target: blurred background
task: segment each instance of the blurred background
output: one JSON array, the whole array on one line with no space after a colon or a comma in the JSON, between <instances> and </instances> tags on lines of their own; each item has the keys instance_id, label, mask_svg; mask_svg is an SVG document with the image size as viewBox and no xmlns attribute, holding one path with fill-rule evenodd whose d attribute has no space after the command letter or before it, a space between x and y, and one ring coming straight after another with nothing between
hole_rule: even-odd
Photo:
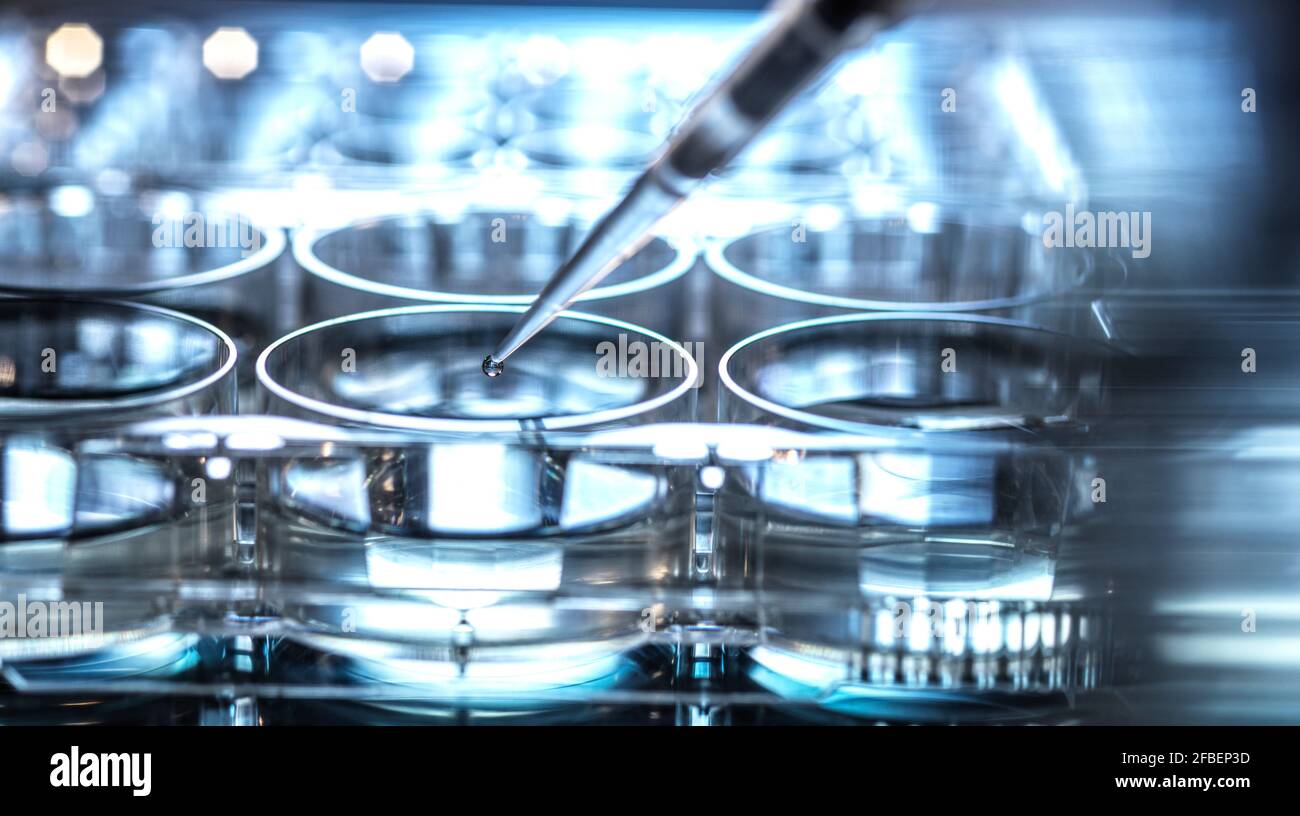
<instances>
[{"instance_id":1,"label":"blurred background","mask_svg":"<svg viewBox=\"0 0 1300 816\"><path fill-rule=\"evenodd\" d=\"M701 346L704 377L690 422L731 421L716 372L722 353L751 334L793 321L868 312L970 314L1028 321L1114 350L1104 409L1072 456L1068 492L1104 474L1106 500L1053 532L1051 591L1001 607L998 641L1038 660L1021 675L1004 653L985 669L940 660L907 681L891 667L888 686L921 698L883 696L871 659L948 649L871 640L869 655L848 657L830 612L767 610L752 584L728 585L727 568L749 576L748 542L657 595L620 600L632 612L677 603L675 639L599 677L635 675L640 695L604 697L613 681L588 694L582 718L689 723L799 721L1300 722L1295 690L1300 674L1300 445L1300 210L1295 206L1300 12L1291 3L1103 2L915 4L899 23L839 62L701 195L677 212L652 244L578 307ZM289 330L364 309L417 304L523 304L660 148L688 107L763 29L762 3L508 3L186 2L113 4L43 0L0 7L0 297L131 299L181 310L217 325L239 346L239 411L265 410L252 367L257 354ZM279 642L263 625L292 606L298 619L337 622L304 600L211 610L233 628L225 639L165 643L165 655L122 674L154 677L164 665L206 680L314 683L337 669L330 645ZM482 718L461 708L322 709L323 704L261 700L254 691L221 706L151 686L95 698L104 719L227 723ZM719 485L750 484L739 460L720 463L729 477L686 475L691 503L687 546L693 559L755 534L747 505L734 532L712 532ZM348 683L410 687L429 680L416 656L374 650L348 664ZM1131 215L1125 241L1049 243L1045 225L1083 213ZM1057 669L1051 650L1093 615L1091 642ZM9 589L27 588L17 549L0 538ZM0 718L58 719L31 700L0 705ZM796 490L807 508L834 477L818 470ZM8 674L6 682L74 676L82 665ZM367 624L390 635L423 620L403 613ZM834 583L835 564L817 565L811 592ZM1029 622L1063 634L1030 648ZM596 584L622 566L588 565L583 582ZM767 652L766 626L798 641ZM771 561L771 577L816 558ZM569 626L548 606L548 633ZM7 479L6 508L23 498ZM604 630L587 616L575 631Z\"/></svg>"}]
</instances>

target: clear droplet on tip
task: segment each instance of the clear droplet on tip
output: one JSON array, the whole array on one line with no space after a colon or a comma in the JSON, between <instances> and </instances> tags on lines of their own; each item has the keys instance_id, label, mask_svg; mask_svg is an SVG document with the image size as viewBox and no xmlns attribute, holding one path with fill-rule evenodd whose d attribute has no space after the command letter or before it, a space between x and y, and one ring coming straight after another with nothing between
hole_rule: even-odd
<instances>
[{"instance_id":1,"label":"clear droplet on tip","mask_svg":"<svg viewBox=\"0 0 1300 816\"><path fill-rule=\"evenodd\" d=\"M495 360L490 353L484 360L482 364L482 371L489 377L496 377L501 375L504 371L504 362Z\"/></svg>"}]
</instances>

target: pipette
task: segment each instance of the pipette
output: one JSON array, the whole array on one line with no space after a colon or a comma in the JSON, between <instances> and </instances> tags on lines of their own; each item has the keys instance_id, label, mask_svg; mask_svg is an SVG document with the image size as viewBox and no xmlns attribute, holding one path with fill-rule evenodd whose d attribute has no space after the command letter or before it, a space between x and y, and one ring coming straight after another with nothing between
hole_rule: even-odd
<instances>
[{"instance_id":1,"label":"pipette","mask_svg":"<svg viewBox=\"0 0 1300 816\"><path fill-rule=\"evenodd\" d=\"M493 377L503 373L505 361L581 295L642 248L650 239L655 225L719 169L726 165L808 84L844 51L864 44L874 33L898 20L899 0L797 0L777 3L775 23L734 68L685 118L656 160L636 180L626 197L598 222L570 258L555 273L508 334L482 362L483 373Z\"/></svg>"}]
</instances>

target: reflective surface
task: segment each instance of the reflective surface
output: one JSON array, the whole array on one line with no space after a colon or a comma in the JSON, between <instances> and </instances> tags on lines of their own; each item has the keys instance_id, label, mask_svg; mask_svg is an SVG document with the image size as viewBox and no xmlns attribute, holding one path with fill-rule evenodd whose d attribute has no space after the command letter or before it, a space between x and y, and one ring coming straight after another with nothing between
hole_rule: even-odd
<instances>
[{"instance_id":1,"label":"reflective surface","mask_svg":"<svg viewBox=\"0 0 1300 816\"><path fill-rule=\"evenodd\" d=\"M197 577L210 574L230 557L233 491L228 460L182 464L166 458L87 450L82 443L133 421L160 416L231 412L236 408L234 342L206 323L161 308L110 302L0 299L0 382L0 599L6 610L0 658L41 676L118 677L134 672L170 672L181 660L165 648L158 652L158 639L185 639L150 600L109 600L106 589L86 589L99 581L129 576L141 579L160 570Z\"/></svg>"},{"instance_id":2,"label":"reflective surface","mask_svg":"<svg viewBox=\"0 0 1300 816\"><path fill-rule=\"evenodd\" d=\"M1022 319L1046 319L1033 304L1076 296L1107 276L1112 282L1122 277L1111 258L1070 248L1043 246L1037 213L994 208L961 210L926 200L900 201L887 191L883 202L856 202L842 196L792 207L784 222L771 220L739 237L711 241L705 253L717 292L710 328L716 343L732 344L749 335L783 322L853 311L981 311Z\"/></svg>"},{"instance_id":3,"label":"reflective surface","mask_svg":"<svg viewBox=\"0 0 1300 816\"><path fill-rule=\"evenodd\" d=\"M552 195L517 195L501 206L471 203L469 195L451 195L430 203L428 211L364 219L335 230L299 232L294 241L297 261L311 276L307 284L308 314L315 319L413 302L526 304L576 246L606 202L600 199ZM677 282L695 262L691 241L660 237L651 242L583 296L576 309L626 319L634 315L639 324L670 331L681 327L685 293Z\"/></svg>"},{"instance_id":4,"label":"reflective surface","mask_svg":"<svg viewBox=\"0 0 1300 816\"><path fill-rule=\"evenodd\" d=\"M133 530L148 538L150 525L197 516L216 521L191 502L183 471L164 460L81 453L78 440L146 416L233 412L235 352L232 341L210 326L171 311L121 303L0 299L0 347L7 349L0 367L0 458L3 463L3 514L0 518L0 540L45 540L48 545L6 551L3 566L21 571L60 561L62 539ZM143 542L139 554L159 554ZM221 500L223 492L217 486L212 499Z\"/></svg>"},{"instance_id":5,"label":"reflective surface","mask_svg":"<svg viewBox=\"0 0 1300 816\"><path fill-rule=\"evenodd\" d=\"M645 642L642 609L560 609L544 599L551 593L587 586L632 586L672 582L682 574L692 498L687 475L666 467L625 465L580 451L564 454L528 445L529 430L607 425L689 413L695 364L667 340L612 321L572 315L497 379L483 376L477 354L482 342L519 313L519 307L415 307L372 313L312 327L272 347L261 362L262 383L273 392L276 407L357 424L439 432L428 444L377 448L360 457L318 457L288 460L268 473L260 520L270 568L285 580L320 580L368 588L382 596L362 604L295 606L287 611L302 629L295 639L330 654L350 656L350 674L375 682L417 687L427 694L517 695L586 683L615 682L627 651ZM677 356L679 373L657 379L608 376L597 370L597 345L621 334L662 344ZM345 340L356 365L334 363Z\"/></svg>"},{"instance_id":6,"label":"reflective surface","mask_svg":"<svg viewBox=\"0 0 1300 816\"><path fill-rule=\"evenodd\" d=\"M122 298L178 309L211 323L233 337L246 361L249 376L257 351L290 324L295 308L289 303L275 264L287 244L283 232L252 223L248 217L219 207L211 197L179 189L119 190L111 180L108 184L98 182L18 186L0 194L0 295ZM242 293L256 288L269 297L249 298ZM127 380L124 388L138 387Z\"/></svg>"},{"instance_id":7,"label":"reflective surface","mask_svg":"<svg viewBox=\"0 0 1300 816\"><path fill-rule=\"evenodd\" d=\"M80 431L95 423L130 421L134 412L175 412L180 405L198 411L227 411L233 408L232 376L236 355L232 340L198 319L154 307L111 302L16 299L0 299L0 344L5 349L3 370L0 374L0 419L10 431L21 421L31 422L33 428L52 429L64 425Z\"/></svg>"},{"instance_id":8,"label":"reflective surface","mask_svg":"<svg viewBox=\"0 0 1300 816\"><path fill-rule=\"evenodd\" d=\"M1046 248L1038 232L1036 214L993 216L987 213L947 213L931 202L919 201L898 211L870 218L856 213L854 207L828 203L807 209L793 224L771 228L712 248L709 256L714 272L749 290L805 304L859 310L891 309L974 311L1001 308L1070 291L1087 280L1090 259L1082 253Z\"/></svg>"},{"instance_id":9,"label":"reflective surface","mask_svg":"<svg viewBox=\"0 0 1300 816\"><path fill-rule=\"evenodd\" d=\"M239 215L215 212L202 219L202 202L189 192L162 190L108 195L90 186L68 184L7 192L0 199L0 290L12 293L75 293L117 296L157 293L167 290L214 283L256 271L275 256L275 247L264 247L275 240L282 249L282 235L271 237Z\"/></svg>"},{"instance_id":10,"label":"reflective surface","mask_svg":"<svg viewBox=\"0 0 1300 816\"><path fill-rule=\"evenodd\" d=\"M788 615L775 622L776 628L818 638L821 646L777 634L748 654L747 671L753 681L788 700L816 699L820 709L859 718L888 722L963 723L1006 723L1044 721L1071 709L1070 697L1106 681L1107 638L1105 616L1069 608L993 601L934 601L922 597L882 603L844 621L839 629L827 623L834 618Z\"/></svg>"},{"instance_id":11,"label":"reflective surface","mask_svg":"<svg viewBox=\"0 0 1300 816\"><path fill-rule=\"evenodd\" d=\"M315 325L283 338L264 353L258 364L259 379L279 409L370 425L434 432L495 432L550 428L579 428L624 421L644 421L651 416L690 417L698 367L681 346L660 335L607 318L569 313L550 334L499 378L484 377L481 368L481 351L489 338L524 310L518 306L431 306L377 311ZM616 354L639 351L644 363L653 346L653 365L630 375L626 359L620 371Z\"/></svg>"},{"instance_id":12,"label":"reflective surface","mask_svg":"<svg viewBox=\"0 0 1300 816\"><path fill-rule=\"evenodd\" d=\"M0 572L34 572L70 567L65 539L101 537L83 545L82 560L88 570L129 571L131 565L203 554L207 541L216 542L230 522L208 504L208 493L191 491L186 470L163 459L89 453L78 449L78 441L145 417L192 413L228 413L234 410L234 343L212 327L163 309L126 304L12 299L0 301L0 342L6 350L0 394L0 458L3 462L3 514L0 518L0 542L29 541L0 546ZM229 507L229 488L213 479L212 507ZM199 532L201 541L181 541Z\"/></svg>"},{"instance_id":13,"label":"reflective surface","mask_svg":"<svg viewBox=\"0 0 1300 816\"><path fill-rule=\"evenodd\" d=\"M734 420L761 418L822 428L867 432L896 428L938 431L1029 430L1073 425L1079 415L1097 414L1102 396L1105 350L1100 344L998 318L907 313L895 315L851 315L809 321L769 330L736 345L723 358L721 377L725 389L721 417Z\"/></svg>"},{"instance_id":14,"label":"reflective surface","mask_svg":"<svg viewBox=\"0 0 1300 816\"><path fill-rule=\"evenodd\" d=\"M878 438L881 450L856 453L776 452L770 461L732 468L716 497L716 531L722 584L831 594L855 606L848 618L828 611L783 611L764 620L764 643L751 654L755 682L794 698L836 687L827 707L861 716L910 719L1014 719L1064 703L1041 696L1096 682L1106 644L1096 639L1079 653L1067 633L1072 611L1034 605L1052 600L1062 532L1088 511L1076 446L1085 434L1083 419L1101 409L1107 353L1103 348L1022 324L993 318L874 314L822 319L772 330L737 345L723 357L721 417ZM1042 644L1029 645L1029 624L1053 627ZM843 677L843 665L863 661L861 676ZM864 650L849 659L848 643Z\"/></svg>"},{"instance_id":15,"label":"reflective surface","mask_svg":"<svg viewBox=\"0 0 1300 816\"><path fill-rule=\"evenodd\" d=\"M0 638L0 722L448 722L887 723L1298 722L1296 703L1296 337L1295 11L1284 4L1123 4L933 10L843 62L702 198L674 214L674 232L714 242L714 258L671 282L583 305L707 351L703 390L724 389L728 423L678 424L677 399L643 414L644 403L675 388L676 377L599 377L598 335L561 332L491 382L481 374L483 317L442 324L431 315L307 338L280 374L305 396L364 417L279 400L279 410L329 423L293 434L268 417L211 418L229 399L170 396L201 378L206 347L188 334L104 313L17 311L0 341L1 601L105 601L104 632L84 637ZM216 4L195 16L180 3L163 19L104 4L19 2L0 25L0 291L163 298L255 348L309 320L441 296L526 299L595 213L554 215L541 198L613 198L711 75L751 37L752 16L704 11L328 5ZM193 276L235 268L232 249L153 235L188 212L239 213L308 233L349 223L318 243L328 265L358 280L326 287L290 262L199 284ZM717 357L744 337L788 322L860 310L980 311L1049 326L1074 337L990 328L808 333L756 343L732 361L743 398L715 380ZM1046 247L1044 217L1071 212L1151 217L1150 246ZM90 24L104 45L96 59L45 48L61 24ZM123 423L157 414L203 414L194 426L137 434ZM1124 350L1095 382L1083 338L1102 338ZM554 429L551 418L626 409L611 427ZM606 283L648 281L656 262ZM370 303L382 282L410 288ZM42 407L19 420L18 393Z\"/></svg>"}]
</instances>

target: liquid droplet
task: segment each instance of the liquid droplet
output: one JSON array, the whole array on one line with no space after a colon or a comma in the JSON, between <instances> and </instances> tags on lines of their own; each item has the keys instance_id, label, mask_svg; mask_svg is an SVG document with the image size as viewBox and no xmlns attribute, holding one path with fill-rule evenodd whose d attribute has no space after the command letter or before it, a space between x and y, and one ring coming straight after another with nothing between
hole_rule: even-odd
<instances>
[{"instance_id":1,"label":"liquid droplet","mask_svg":"<svg viewBox=\"0 0 1300 816\"><path fill-rule=\"evenodd\" d=\"M501 375L504 371L504 362L495 360L490 354L484 360L482 364L482 371L489 377L496 377Z\"/></svg>"}]
</instances>

